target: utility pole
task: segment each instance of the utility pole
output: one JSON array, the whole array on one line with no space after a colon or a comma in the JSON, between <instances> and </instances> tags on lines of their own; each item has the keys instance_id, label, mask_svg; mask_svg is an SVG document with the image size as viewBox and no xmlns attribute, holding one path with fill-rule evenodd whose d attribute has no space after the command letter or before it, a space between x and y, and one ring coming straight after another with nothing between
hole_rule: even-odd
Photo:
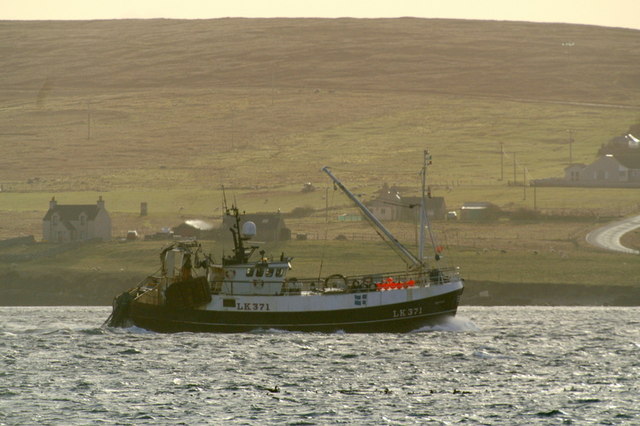
<instances>
[{"instance_id":1,"label":"utility pole","mask_svg":"<svg viewBox=\"0 0 640 426\"><path fill-rule=\"evenodd\" d=\"M90 104L90 100L88 100L87 103L87 140L90 140L91 134L91 115Z\"/></svg>"},{"instance_id":2,"label":"utility pole","mask_svg":"<svg viewBox=\"0 0 640 426\"><path fill-rule=\"evenodd\" d=\"M275 86L274 79L275 81L274 70L274 64L272 61L271 68L271 105L273 108L274 104L275 90Z\"/></svg>"},{"instance_id":3,"label":"utility pole","mask_svg":"<svg viewBox=\"0 0 640 426\"><path fill-rule=\"evenodd\" d=\"M233 106L231 109L231 149L233 152L234 148L235 126L235 109Z\"/></svg>"},{"instance_id":4,"label":"utility pole","mask_svg":"<svg viewBox=\"0 0 640 426\"><path fill-rule=\"evenodd\" d=\"M500 145L501 171L501 176L500 181L503 181L504 179L504 145L501 141Z\"/></svg>"},{"instance_id":5,"label":"utility pole","mask_svg":"<svg viewBox=\"0 0 640 426\"><path fill-rule=\"evenodd\" d=\"M573 130L569 129L569 165L571 165L573 164L572 157L572 146L574 139L573 141L572 131Z\"/></svg>"},{"instance_id":6,"label":"utility pole","mask_svg":"<svg viewBox=\"0 0 640 426\"><path fill-rule=\"evenodd\" d=\"M516 154L514 151L513 156L513 183L515 186L517 182L516 169Z\"/></svg>"},{"instance_id":7,"label":"utility pole","mask_svg":"<svg viewBox=\"0 0 640 426\"><path fill-rule=\"evenodd\" d=\"M328 200L329 196L329 187L326 187L325 190L325 223L329 224L329 210L328 212L329 202Z\"/></svg>"}]
</instances>

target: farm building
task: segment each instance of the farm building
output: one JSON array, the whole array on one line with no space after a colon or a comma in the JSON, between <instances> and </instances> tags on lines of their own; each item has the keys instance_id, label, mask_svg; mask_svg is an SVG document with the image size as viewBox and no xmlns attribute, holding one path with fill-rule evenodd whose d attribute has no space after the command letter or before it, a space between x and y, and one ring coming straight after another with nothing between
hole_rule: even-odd
<instances>
[{"instance_id":1,"label":"farm building","mask_svg":"<svg viewBox=\"0 0 640 426\"><path fill-rule=\"evenodd\" d=\"M188 220L177 226L172 229L173 235L185 238L205 239L214 237L214 225L202 220L194 219L192 220Z\"/></svg>"},{"instance_id":2,"label":"farm building","mask_svg":"<svg viewBox=\"0 0 640 426\"><path fill-rule=\"evenodd\" d=\"M622 157L618 158L610 154L607 154L589 165L579 164L573 164L565 169L565 181L577 184L582 184L588 186L616 186L621 185L640 186L640 164L635 164L631 161Z\"/></svg>"},{"instance_id":3,"label":"farm building","mask_svg":"<svg viewBox=\"0 0 640 426\"><path fill-rule=\"evenodd\" d=\"M430 197L426 199L426 211L427 215L430 219L443 220L445 219L447 212L446 204L444 197ZM408 208L403 209L404 218L407 220L412 220L417 217L419 217L419 213L422 197L403 197L403 203L411 208Z\"/></svg>"},{"instance_id":4,"label":"farm building","mask_svg":"<svg viewBox=\"0 0 640 426\"><path fill-rule=\"evenodd\" d=\"M111 220L109 215L105 208L104 200L100 196L96 204L92 205L59 205L53 196L49 204L49 209L43 219L43 241L62 243L62 242L81 241L96 239L101 239L105 241L111 240Z\"/></svg>"},{"instance_id":5,"label":"farm building","mask_svg":"<svg viewBox=\"0 0 640 426\"><path fill-rule=\"evenodd\" d=\"M565 178L555 178L541 179L532 181L532 185L541 186L569 186L592 187L640 187L640 142L630 134L623 138L618 138L600 151L601 156L591 164L572 164L565 168Z\"/></svg>"},{"instance_id":6,"label":"farm building","mask_svg":"<svg viewBox=\"0 0 640 426\"><path fill-rule=\"evenodd\" d=\"M253 214L246 214L241 217L241 227L245 222L250 221L254 222L258 231L253 239L260 241L283 241L291 239L291 230L286 227L283 216L279 213L257 213ZM225 216L222 225L222 232L224 237L232 234L229 231L233 224L233 218L229 216Z\"/></svg>"},{"instance_id":7,"label":"farm building","mask_svg":"<svg viewBox=\"0 0 640 426\"><path fill-rule=\"evenodd\" d=\"M368 203L367 206L374 215L381 220L387 220L394 221L399 220L412 221L419 217L421 201L421 197L401 197L399 193L392 198L386 197L380 197ZM427 214L430 219L443 220L446 215L446 206L444 197L432 197L426 199L426 208Z\"/></svg>"}]
</instances>

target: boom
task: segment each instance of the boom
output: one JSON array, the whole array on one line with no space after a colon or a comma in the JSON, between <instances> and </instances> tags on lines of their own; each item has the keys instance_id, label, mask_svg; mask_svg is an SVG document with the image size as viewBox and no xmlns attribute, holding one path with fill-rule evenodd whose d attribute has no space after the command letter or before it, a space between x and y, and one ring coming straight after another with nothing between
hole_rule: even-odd
<instances>
[{"instance_id":1,"label":"boom","mask_svg":"<svg viewBox=\"0 0 640 426\"><path fill-rule=\"evenodd\" d=\"M412 253L394 237L391 233L360 200L343 185L332 173L329 168L325 166L322 169L333 181L356 205L363 213L388 240L405 258L409 260L412 266L421 266L422 262Z\"/></svg>"}]
</instances>

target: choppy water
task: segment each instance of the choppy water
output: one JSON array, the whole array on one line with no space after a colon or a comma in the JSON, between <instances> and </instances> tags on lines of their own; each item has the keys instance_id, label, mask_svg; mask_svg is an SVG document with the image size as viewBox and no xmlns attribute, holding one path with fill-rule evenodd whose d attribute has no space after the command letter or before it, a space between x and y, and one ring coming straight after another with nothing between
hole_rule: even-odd
<instances>
[{"instance_id":1,"label":"choppy water","mask_svg":"<svg viewBox=\"0 0 640 426\"><path fill-rule=\"evenodd\" d=\"M109 314L110 308L0 308L0 424L253 424L276 423L301 424L453 424L640 424L640 310L636 308L546 308L524 307L461 308L457 318L434 328L407 334L310 334L273 331L238 334L157 334L138 329L101 329L101 324Z\"/></svg>"}]
</instances>

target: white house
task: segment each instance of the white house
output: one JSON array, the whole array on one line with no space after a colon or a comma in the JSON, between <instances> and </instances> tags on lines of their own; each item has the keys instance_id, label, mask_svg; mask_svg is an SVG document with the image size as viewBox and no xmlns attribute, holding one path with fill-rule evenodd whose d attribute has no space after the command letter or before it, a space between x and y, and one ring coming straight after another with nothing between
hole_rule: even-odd
<instances>
[{"instance_id":1,"label":"white house","mask_svg":"<svg viewBox=\"0 0 640 426\"><path fill-rule=\"evenodd\" d=\"M628 161L622 161L609 153L589 165L579 164L573 164L565 169L565 181L577 184L590 184L594 186L606 186L624 184L631 185L634 183L640 183L640 169L632 167L636 164L632 164Z\"/></svg>"},{"instance_id":2,"label":"white house","mask_svg":"<svg viewBox=\"0 0 640 426\"><path fill-rule=\"evenodd\" d=\"M105 204L101 196L95 205L59 205L53 196L49 204L49 209L43 219L43 240L50 242L60 242L81 241L93 239L101 239L105 241L111 240L111 220L109 215L105 208Z\"/></svg>"},{"instance_id":3,"label":"white house","mask_svg":"<svg viewBox=\"0 0 640 426\"><path fill-rule=\"evenodd\" d=\"M636 188L640 187L640 155L636 155L633 150L629 150L626 156L619 154L614 155L610 154L603 155L591 164L572 164L564 169L565 175L563 178L550 178L534 180L531 183L536 186L560 186L583 187L603 187Z\"/></svg>"}]
</instances>

